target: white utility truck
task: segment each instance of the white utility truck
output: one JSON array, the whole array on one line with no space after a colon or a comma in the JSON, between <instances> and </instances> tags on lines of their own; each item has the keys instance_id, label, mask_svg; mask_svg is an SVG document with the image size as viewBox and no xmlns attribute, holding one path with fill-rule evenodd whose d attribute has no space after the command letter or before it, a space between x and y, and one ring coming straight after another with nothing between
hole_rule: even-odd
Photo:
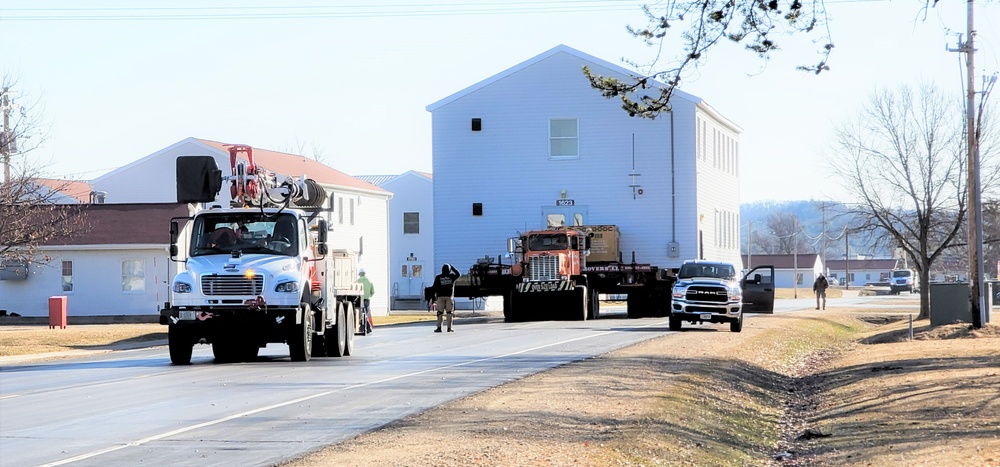
<instances>
[{"instance_id":1,"label":"white utility truck","mask_svg":"<svg viewBox=\"0 0 1000 467\"><path fill-rule=\"evenodd\" d=\"M181 263L170 287L169 301L161 312L160 323L169 326L168 339L171 362L177 365L190 364L195 344L211 344L216 362L232 362L256 359L259 349L270 343L287 343L292 361L306 361L313 357L350 355L353 351L355 314L362 292L356 278L356 255L349 251L332 249L327 245L328 223L322 215L328 195L316 182L303 176L278 181L276 175L256 168L250 146L231 146L230 153L231 176L223 176L212 156L181 156L176 162L178 203L214 203L224 181L229 181L232 201L228 207L212 206L199 210L191 217L172 219L170 227L170 259Z\"/></svg>"}]
</instances>

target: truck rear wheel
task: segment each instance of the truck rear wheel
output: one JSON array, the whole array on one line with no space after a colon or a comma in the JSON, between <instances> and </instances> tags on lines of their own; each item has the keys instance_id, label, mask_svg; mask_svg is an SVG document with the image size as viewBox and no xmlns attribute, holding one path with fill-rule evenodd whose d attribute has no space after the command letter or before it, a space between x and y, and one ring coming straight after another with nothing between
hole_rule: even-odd
<instances>
[{"instance_id":1,"label":"truck rear wheel","mask_svg":"<svg viewBox=\"0 0 1000 467\"><path fill-rule=\"evenodd\" d=\"M168 328L168 344L171 363L175 365L190 365L194 343L192 337L180 327L176 325L170 325Z\"/></svg>"},{"instance_id":2,"label":"truck rear wheel","mask_svg":"<svg viewBox=\"0 0 1000 467\"><path fill-rule=\"evenodd\" d=\"M575 287L572 298L569 302L570 306L568 317L571 320L576 320L585 321L588 317L589 312L588 293L588 287L580 285Z\"/></svg>"},{"instance_id":3,"label":"truck rear wheel","mask_svg":"<svg viewBox=\"0 0 1000 467\"><path fill-rule=\"evenodd\" d=\"M313 317L308 308L301 307L297 312L301 314L301 322L292 324L288 339L290 354L291 361L307 361L311 358L313 335Z\"/></svg>"},{"instance_id":4,"label":"truck rear wheel","mask_svg":"<svg viewBox=\"0 0 1000 467\"><path fill-rule=\"evenodd\" d=\"M333 357L341 357L345 355L346 341L348 333L353 334L352 324L347 322L346 317L346 303L338 302L336 308L336 323L332 328L327 337L327 355Z\"/></svg>"},{"instance_id":5,"label":"truck rear wheel","mask_svg":"<svg viewBox=\"0 0 1000 467\"><path fill-rule=\"evenodd\" d=\"M344 356L351 356L354 352L355 335L354 328L354 324L356 321L356 311L351 301L347 301L343 303L345 311L345 322L347 326L345 330L346 336Z\"/></svg>"},{"instance_id":6,"label":"truck rear wheel","mask_svg":"<svg viewBox=\"0 0 1000 467\"><path fill-rule=\"evenodd\" d=\"M589 291L588 304L587 319L597 319L600 314L600 295L598 291L592 288Z\"/></svg>"}]
</instances>

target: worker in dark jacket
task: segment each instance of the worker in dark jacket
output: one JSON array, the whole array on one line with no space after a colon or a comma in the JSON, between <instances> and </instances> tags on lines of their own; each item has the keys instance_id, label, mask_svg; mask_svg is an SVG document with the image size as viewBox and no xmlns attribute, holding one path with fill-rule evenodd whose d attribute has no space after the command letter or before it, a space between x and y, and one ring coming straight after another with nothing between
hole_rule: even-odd
<instances>
[{"instance_id":1,"label":"worker in dark jacket","mask_svg":"<svg viewBox=\"0 0 1000 467\"><path fill-rule=\"evenodd\" d=\"M826 293L829 283L825 276L821 272L814 281L813 287L816 297L816 309L825 309L826 301Z\"/></svg>"},{"instance_id":2,"label":"worker in dark jacket","mask_svg":"<svg viewBox=\"0 0 1000 467\"><path fill-rule=\"evenodd\" d=\"M456 280L461 276L458 270L451 265L446 263L442 268L441 274L435 276L431 291L437 313L437 326L434 332L442 332L442 322L447 315L447 332L453 332L453 314L455 307L454 298L454 288Z\"/></svg>"}]
</instances>

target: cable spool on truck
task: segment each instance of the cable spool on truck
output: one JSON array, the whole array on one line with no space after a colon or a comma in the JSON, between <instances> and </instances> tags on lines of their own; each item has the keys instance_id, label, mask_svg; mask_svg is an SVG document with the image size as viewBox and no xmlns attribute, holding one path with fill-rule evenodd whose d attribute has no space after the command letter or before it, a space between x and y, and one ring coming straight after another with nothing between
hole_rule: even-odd
<instances>
[{"instance_id":1,"label":"cable spool on truck","mask_svg":"<svg viewBox=\"0 0 1000 467\"><path fill-rule=\"evenodd\" d=\"M668 316L670 312L671 289L675 278L672 270L637 262L635 251L631 255L631 262L624 262L618 248L620 235L618 227L613 225L598 225L530 231L508 240L508 253L513 259L511 264L503 264L503 257L484 257L471 266L468 275L459 280L455 288L455 297L477 298L500 295L503 299L503 310L506 321L522 321L550 317L573 320L596 319L600 314L599 294L627 295L627 317Z\"/></svg>"},{"instance_id":2,"label":"cable spool on truck","mask_svg":"<svg viewBox=\"0 0 1000 467\"><path fill-rule=\"evenodd\" d=\"M354 280L357 272L356 254L347 250L332 250L327 243L329 226L322 215L327 196L321 185L305 176L281 178L254 165L252 147L238 145L230 147L230 176L223 176L212 156L180 156L176 162L178 203L214 203L225 181L230 183L230 207L213 206L191 215L170 220L170 258L180 264L170 287L169 300L161 311L160 323L168 326L168 340L171 363L181 365L190 363L195 344L210 344L217 362L251 361L267 343L286 343L292 361L307 361L312 357L349 355L353 353L355 312L363 291Z\"/></svg>"}]
</instances>

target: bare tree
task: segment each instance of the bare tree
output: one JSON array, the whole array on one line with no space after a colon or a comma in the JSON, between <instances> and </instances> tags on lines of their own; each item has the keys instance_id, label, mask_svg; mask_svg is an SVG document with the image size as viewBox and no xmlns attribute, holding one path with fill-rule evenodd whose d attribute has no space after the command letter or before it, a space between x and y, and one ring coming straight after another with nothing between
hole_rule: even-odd
<instances>
[{"instance_id":1,"label":"bare tree","mask_svg":"<svg viewBox=\"0 0 1000 467\"><path fill-rule=\"evenodd\" d=\"M0 266L13 264L22 265L47 263L50 258L39 254L39 248L43 245L81 232L87 229L78 204L65 204L66 196L64 191L73 182L43 179L38 165L26 156L41 144L44 134L40 116L33 114L41 109L37 102L31 105L22 104L25 100L22 94L15 104L12 98L16 81L5 74L3 78L4 128L0 132L3 136L4 179L0 184Z\"/></svg>"},{"instance_id":2,"label":"bare tree","mask_svg":"<svg viewBox=\"0 0 1000 467\"><path fill-rule=\"evenodd\" d=\"M310 157L322 164L328 165L328 159L322 146L316 143L308 144L304 141L300 140L296 137L294 143L279 146L276 150L286 153Z\"/></svg>"},{"instance_id":3,"label":"bare tree","mask_svg":"<svg viewBox=\"0 0 1000 467\"><path fill-rule=\"evenodd\" d=\"M800 254L811 253L812 250L805 241L801 234L801 223L797 215L789 213L776 213L768 216L766 228L773 239L772 254Z\"/></svg>"},{"instance_id":4,"label":"bare tree","mask_svg":"<svg viewBox=\"0 0 1000 467\"><path fill-rule=\"evenodd\" d=\"M823 1L802 2L798 0L779 1L775 0L670 0L642 7L648 21L645 27L628 27L628 33L659 49L656 59L646 65L629 62L639 73L626 82L613 77L594 75L588 68L583 69L593 87L599 89L604 97L621 99L624 110L630 115L653 118L661 112L670 109L670 98L686 71L703 63L709 50L721 42L743 44L746 49L766 61L771 53L779 49L777 39L781 36L800 35L813 36L813 41L819 44L820 59L815 63L798 66L799 69L817 74L829 69L828 61L833 45L827 25L827 16ZM673 57L663 57L666 41L681 40L683 50L674 52ZM676 32L673 28L680 24L682 29Z\"/></svg>"},{"instance_id":5,"label":"bare tree","mask_svg":"<svg viewBox=\"0 0 1000 467\"><path fill-rule=\"evenodd\" d=\"M962 107L933 86L924 86L915 91L909 87L901 87L895 92L883 89L874 92L858 115L837 127L837 156L832 161L834 171L841 177L843 184L860 203L852 208L864 224L855 228L879 237L885 245L901 248L918 274L921 294L920 319L929 317L928 287L930 270L934 262L961 238L967 212L966 155ZM992 170L984 180L996 180L996 171Z\"/></svg>"}]
</instances>

